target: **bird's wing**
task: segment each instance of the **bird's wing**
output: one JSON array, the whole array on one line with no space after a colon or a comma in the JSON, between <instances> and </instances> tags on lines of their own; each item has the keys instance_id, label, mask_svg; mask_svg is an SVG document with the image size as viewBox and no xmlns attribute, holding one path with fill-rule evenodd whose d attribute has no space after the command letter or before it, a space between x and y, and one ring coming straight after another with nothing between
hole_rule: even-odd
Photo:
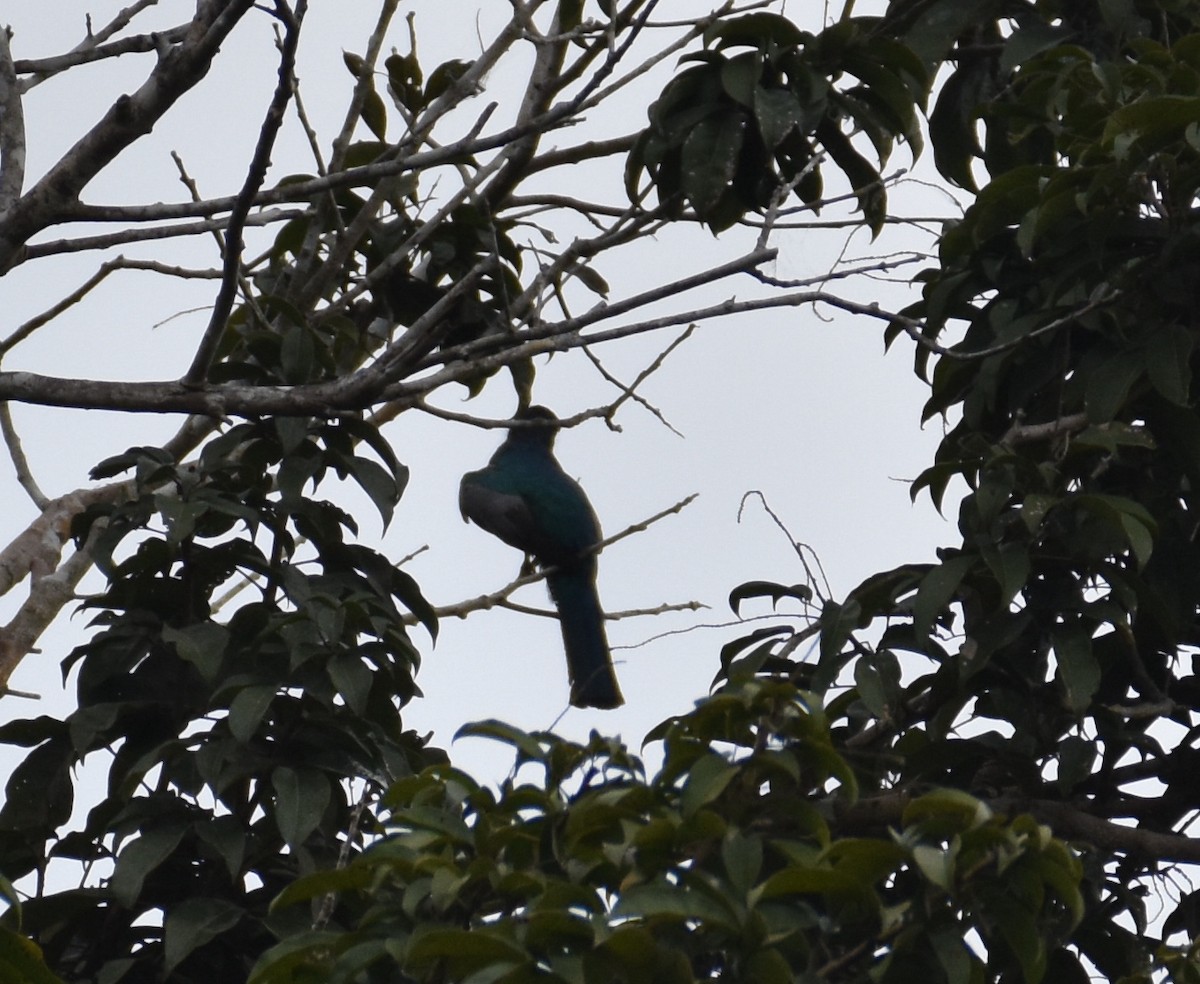
<instances>
[{"instance_id":1,"label":"bird's wing","mask_svg":"<svg viewBox=\"0 0 1200 984\"><path fill-rule=\"evenodd\" d=\"M559 468L554 459L544 455L508 455L495 458L486 468L465 475L460 486L460 508L464 516L510 545L536 557L542 564L557 565L571 563L601 539L598 521L582 488Z\"/></svg>"},{"instance_id":2,"label":"bird's wing","mask_svg":"<svg viewBox=\"0 0 1200 984\"><path fill-rule=\"evenodd\" d=\"M516 549L537 555L545 551L547 545L528 503L522 495L498 490L474 479L482 473L472 473L465 477L460 485L459 504L463 516Z\"/></svg>"}]
</instances>

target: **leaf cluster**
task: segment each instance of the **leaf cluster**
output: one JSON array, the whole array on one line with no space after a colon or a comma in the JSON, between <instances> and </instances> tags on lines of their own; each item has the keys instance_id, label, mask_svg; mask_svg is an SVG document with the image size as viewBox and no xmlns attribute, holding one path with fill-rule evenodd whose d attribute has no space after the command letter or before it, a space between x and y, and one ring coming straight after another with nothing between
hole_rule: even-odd
<instances>
[{"instance_id":1,"label":"leaf cluster","mask_svg":"<svg viewBox=\"0 0 1200 984\"><path fill-rule=\"evenodd\" d=\"M627 157L626 181L631 198L637 200L640 175L648 172L660 201L679 210L686 203L715 233L732 226L747 214L782 204L781 193L792 191L799 200L816 209L824 195L823 167L831 160L846 177L867 224L877 235L888 210L880 168L887 162L897 138L908 140L915 155L922 145L917 115L930 81L924 66L908 49L874 30L876 20L847 18L812 36L779 14L760 12L715 22L704 34L705 50L681 60L695 63L678 74L649 109L650 124ZM872 163L853 143L847 129L867 135L878 163ZM840 87L834 83L843 74L855 79L852 85Z\"/></svg>"},{"instance_id":2,"label":"leaf cluster","mask_svg":"<svg viewBox=\"0 0 1200 984\"><path fill-rule=\"evenodd\" d=\"M403 727L398 706L414 696L418 653L404 626L404 613L413 612L434 632L437 623L413 580L376 551L347 540L357 527L351 515L308 491L332 475L355 480L388 518L404 487L406 471L372 427L350 418L330 423L281 418L236 426L208 444L197 462L183 467L154 449L133 449L96 467L98 477L132 470L129 499L91 509L77 519L76 536L89 542L108 579L106 590L86 600L95 632L63 661L64 674L74 674L77 708L63 720L45 716L3 724L0 741L29 750L8 781L0 822L0 847L7 876L49 878L68 861L104 875L71 888L44 891L8 916L38 940L49 964L72 980L240 979L278 931L267 911L269 901L299 875L337 862L357 807L347 779L376 792L439 756ZM105 792L76 827L72 821L78 770L102 769ZM241 590L235 602L217 595Z\"/></svg>"},{"instance_id":3,"label":"leaf cluster","mask_svg":"<svg viewBox=\"0 0 1200 984\"><path fill-rule=\"evenodd\" d=\"M263 957L251 980L259 984L308 981L445 980L677 981L911 980L917 973L939 981L972 980L985 972L984 962L963 943L969 927L985 935L990 965L1039 978L1056 944L1083 912L1078 860L1028 815L1005 821L965 793L932 792L897 805L893 827L849 837L836 831L842 811L856 808L857 772L833 748L827 717L813 697L786 685L742 677L689 714L663 723L650 737L663 745L664 764L653 777L620 743L594 735L585 745L489 721L462 732L496 738L517 751L513 778L491 791L451 767L434 767L394 785L387 797L386 836L346 867L300 879L276 901L285 909L337 895L335 917L322 932L285 940Z\"/></svg>"},{"instance_id":4,"label":"leaf cluster","mask_svg":"<svg viewBox=\"0 0 1200 984\"><path fill-rule=\"evenodd\" d=\"M592 238L543 256L519 238L513 189L535 158L538 126L557 127L595 90L569 91L621 30L641 31L653 3L599 4L604 24L562 0L554 38L543 38L524 122L497 139L420 150L439 111L472 88L483 63L449 62L425 76L414 50L385 60L388 94L405 127L399 139L367 57L348 56L359 118L377 139L339 144L337 168L356 178L326 182L279 231L263 261L236 270L241 294L196 387L316 393L322 409L224 422L191 463L164 449L137 448L99 465L95 478L130 475L123 498L100 499L77 519L73 533L106 574L106 589L85 601L94 631L63 663L79 698L74 713L6 722L0 741L25 750L0 810L0 863L7 878L37 884L23 901L5 880L0 965L33 980L127 981L648 981L935 981L1149 979L1154 966L1194 979L1195 946L1168 947L1166 935L1197 932L1194 893L1173 906L1158 944L1148 943L1144 889L1167 862L1198 860L1184 829L1200 807L1194 789L1200 596L1196 210L1200 192L1200 22L1190 4L895 0L881 18L846 17L813 35L772 12L712 17L635 137L622 143L631 206ZM959 488L958 539L930 561L876 573L839 600L811 586L754 581L731 592L733 609L760 597L804 607L725 645L715 694L652 732L663 762L653 774L618 741L595 735L583 744L490 721L464 730L512 746L518 767L497 790L476 782L402 726L420 656L405 621L436 631L436 617L410 576L358 541L355 517L316 493L335 479L352 481L390 521L408 475L382 434L347 410L395 397L414 373L480 386L509 364L524 402L533 378L526 344L581 344L562 286L605 284L585 261L668 220L701 221L715 232L784 207L817 208L832 163L874 233L887 217L881 173L898 138L920 151L920 115L937 73L945 76L927 125L941 175L975 195L962 220L946 227L918 300L894 319L884 339L915 344L915 371L930 389L923 417L947 422L935 460L912 485L941 505ZM104 796L74 821L81 770L103 770ZM425 199L437 167L462 178L449 200ZM76 888L50 882L65 862L85 872ZM569 207L597 224L611 211L580 199ZM553 298L566 320L548 329L540 312ZM324 175L299 175L279 187L311 189ZM643 209L647 177L660 205Z\"/></svg>"}]
</instances>

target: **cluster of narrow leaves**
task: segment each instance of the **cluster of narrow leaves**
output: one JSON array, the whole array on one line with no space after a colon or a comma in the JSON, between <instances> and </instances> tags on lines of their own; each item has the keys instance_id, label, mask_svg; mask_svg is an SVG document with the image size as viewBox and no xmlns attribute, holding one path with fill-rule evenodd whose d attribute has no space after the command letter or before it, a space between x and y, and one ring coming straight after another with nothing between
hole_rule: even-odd
<instances>
[{"instance_id":1,"label":"cluster of narrow leaves","mask_svg":"<svg viewBox=\"0 0 1200 984\"><path fill-rule=\"evenodd\" d=\"M714 22L704 35L705 50L682 60L697 63L678 73L649 111L650 123L629 155L626 185L636 199L639 177L648 171L660 201L681 209L685 203L715 232L730 227L748 214L782 204L789 188L804 203L816 206L824 195L823 165L828 157L845 176L872 231L878 233L887 214L881 167L887 162L897 138L908 140L915 155L922 145L917 113L929 84L926 68L913 52L878 30L877 18L844 18L814 37L780 15L762 12ZM853 143L847 129L866 134L878 163L872 163ZM855 84L841 89L834 81L844 73L855 77Z\"/></svg>"},{"instance_id":2,"label":"cluster of narrow leaves","mask_svg":"<svg viewBox=\"0 0 1200 984\"><path fill-rule=\"evenodd\" d=\"M497 738L516 750L514 775L496 791L445 765L394 784L386 798L385 836L344 867L297 880L276 902L277 913L335 907L320 931L299 934L266 953L251 979L256 984L407 980L740 981L780 984L797 980L977 980L986 972L1040 977L1083 911L1080 864L1067 847L1027 815L1003 820L967 794L947 790L896 799L891 815L858 813L858 771L834 746L826 716L814 699L789 685L742 677L685 716L666 721L650 738L663 744L664 765L652 778L620 743L595 735L584 745L491 722L464 728L464 734ZM986 944L986 960L964 942L973 929Z\"/></svg>"},{"instance_id":3,"label":"cluster of narrow leaves","mask_svg":"<svg viewBox=\"0 0 1200 984\"><path fill-rule=\"evenodd\" d=\"M354 776L369 794L437 758L402 727L398 704L413 697L417 652L404 627L404 614L414 612L434 632L433 616L410 577L377 552L352 542L355 520L309 490L331 473L357 482L387 517L402 492L407 473L373 429L352 419L329 424L282 419L234 426L207 446L196 464L183 468L155 449L135 449L98 467L97 478L133 470L128 500L85 513L76 528L108 576L107 589L86 602L97 631L63 663L74 681L78 707L64 719L45 716L0 725L0 741L29 749L9 779L0 820L0 852L8 879L37 878L37 894L7 916L38 941L47 963L71 981L239 980L281 930L267 912L270 900L301 874L336 864L357 806L344 780ZM80 820L72 822L75 784L105 791ZM85 875L80 885L63 887L71 862ZM220 593L243 589L222 603Z\"/></svg>"},{"instance_id":4,"label":"cluster of narrow leaves","mask_svg":"<svg viewBox=\"0 0 1200 984\"><path fill-rule=\"evenodd\" d=\"M966 187L983 184L964 218L942 236L937 267L923 274L923 296L889 327L888 341L915 340L917 372L931 387L924 417L944 416L948 425L934 462L912 485L942 507L948 491L967 490L958 507L959 542L938 552L938 561L881 572L820 612L817 656L806 662L790 630L762 630L732 647L729 662L748 661L766 676L786 672L818 691L853 683L850 744L886 763L887 780L907 789L932 784L969 790L997 804L1024 803L1076 831L1133 828L1147 835L1084 854L1093 894L1072 945L1105 979L1148 979L1157 960L1180 979L1195 979L1196 894L1176 891L1156 940L1145 905L1146 883L1167 861L1195 859L1181 835L1197 812L1195 714L1200 711L1200 413L1197 248L1200 232L1200 19L1191 5L1130 2L1090 5L1024 4L1010 21L981 17L1000 4L904 5L898 27L915 33L940 8L957 34L954 78L940 93L930 130L944 176ZM1182 952L1166 946L1175 933L1187 937Z\"/></svg>"}]
</instances>

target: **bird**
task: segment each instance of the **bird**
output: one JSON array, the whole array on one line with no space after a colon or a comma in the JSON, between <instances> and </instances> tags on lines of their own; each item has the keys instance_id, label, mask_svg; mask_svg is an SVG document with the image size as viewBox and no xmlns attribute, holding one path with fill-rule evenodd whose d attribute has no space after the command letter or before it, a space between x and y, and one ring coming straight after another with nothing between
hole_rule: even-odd
<instances>
[{"instance_id":1,"label":"bird","mask_svg":"<svg viewBox=\"0 0 1200 984\"><path fill-rule=\"evenodd\" d=\"M611 659L597 587L597 562L594 549L602 538L598 519L582 487L563 471L552 450L560 422L553 412L543 406L530 406L518 412L514 420L524 425L513 427L485 468L465 474L460 483L459 504L464 520L475 524L530 557L546 570L548 589L559 616L570 682L570 701L573 706L612 709L624 703Z\"/></svg>"}]
</instances>

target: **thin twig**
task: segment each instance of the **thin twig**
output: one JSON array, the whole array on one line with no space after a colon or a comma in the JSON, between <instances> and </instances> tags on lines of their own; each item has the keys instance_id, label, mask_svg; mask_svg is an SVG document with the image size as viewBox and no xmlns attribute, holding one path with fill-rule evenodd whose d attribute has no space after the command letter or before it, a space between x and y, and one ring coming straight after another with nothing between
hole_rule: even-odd
<instances>
[{"instance_id":1,"label":"thin twig","mask_svg":"<svg viewBox=\"0 0 1200 984\"><path fill-rule=\"evenodd\" d=\"M40 510L44 510L50 501L38 485L32 474L18 434L15 429L11 415L10 405L6 402L0 404L0 431L7 446L18 482Z\"/></svg>"},{"instance_id":2,"label":"thin twig","mask_svg":"<svg viewBox=\"0 0 1200 984\"><path fill-rule=\"evenodd\" d=\"M7 211L20 196L24 183L26 160L26 140L21 95L12 58L7 30L0 24L0 215Z\"/></svg>"},{"instance_id":3,"label":"thin twig","mask_svg":"<svg viewBox=\"0 0 1200 984\"><path fill-rule=\"evenodd\" d=\"M558 568L547 567L519 577L494 592L449 605L435 608L434 613L439 618L455 617L464 618L470 613L500 606L511 607L508 597L521 587L542 581ZM596 553L636 533L643 532L652 525L671 515L679 513L698 497L695 492L673 505L640 522L630 525L618 533L599 542L589 552ZM405 618L406 624L416 624L416 616L409 616ZM698 603L687 603L670 610L686 608ZM543 614L537 610L528 609L531 614ZM626 613L620 617L630 617L633 613Z\"/></svg>"},{"instance_id":4,"label":"thin twig","mask_svg":"<svg viewBox=\"0 0 1200 984\"><path fill-rule=\"evenodd\" d=\"M199 385L207 375L221 337L224 332L239 286L243 248L242 233L257 192L261 187L270 164L270 155L285 115L286 108L291 97L295 66L295 58L301 28L307 9L307 0L297 0L295 10L289 9L284 0L276 0L276 12L286 27L281 51L277 85L269 107L240 193L227 225L223 277L210 320L182 382L188 386Z\"/></svg>"}]
</instances>

